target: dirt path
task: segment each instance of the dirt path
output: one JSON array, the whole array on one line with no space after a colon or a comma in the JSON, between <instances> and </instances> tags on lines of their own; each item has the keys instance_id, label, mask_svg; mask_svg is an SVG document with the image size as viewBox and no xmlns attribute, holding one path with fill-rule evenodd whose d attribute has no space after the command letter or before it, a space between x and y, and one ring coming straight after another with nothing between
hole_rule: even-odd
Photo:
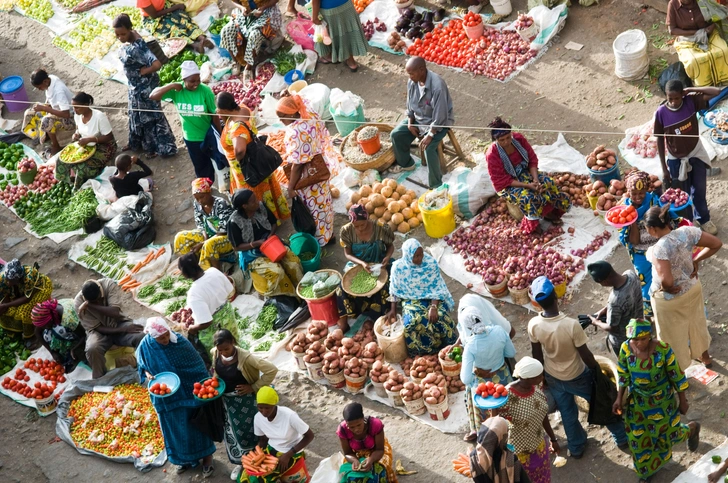
<instances>
[{"instance_id":1,"label":"dirt path","mask_svg":"<svg viewBox=\"0 0 728 483\"><path fill-rule=\"evenodd\" d=\"M646 82L629 84L618 80L613 74L612 40L623 30L640 27L658 44L664 36L664 16L652 10L642 12L637 3L624 0L607 0L592 8L572 7L566 26L547 53L535 64L507 85L433 66L447 81L454 99L457 125L484 126L497 114L518 126L550 130L555 129L600 132L616 132L647 121L658 104L658 90ZM283 394L283 403L295 407L318 435L309 450L310 468L339 449L334 432L344 405L351 399L362 401L368 413L383 417L397 460L419 473L399 481L425 483L466 480L451 472L451 457L467 448L458 435L445 435L359 396L353 397L311 383L297 376L282 375L276 383ZM113 478L125 481L200 481L199 472L178 476L157 470L141 475L129 465L116 465L91 457L82 457L64 443L48 443L54 436L54 418L38 419L34 412L0 397L0 478L4 481L92 482ZM47 29L19 15L0 13L0 74L28 76L31 70L41 66L65 80L71 91L84 90L93 94L97 104L121 108L109 115L120 145L126 141L126 87L112 82L100 82L96 74L78 64L51 45ZM404 58L373 49L356 75L341 66L320 66L312 80L355 92L365 99L369 119L392 120L400 118L405 94ZM58 245L48 240L36 240L23 231L23 225L9 211L0 209L0 257L7 259L21 257L24 262L37 261L54 282L56 297L74 296L85 279L97 276L66 259L70 241ZM194 173L181 141L181 130L176 115L167 109L182 152L173 159L152 161L158 191L154 192L158 242L169 241L176 232L193 224L189 185ZM635 482L630 457L615 448L606 429L589 427L590 447L585 458L571 461L563 468L553 470L553 482ZM726 257L722 254L701 269L710 318L716 369L725 378L726 349L721 323L726 309ZM702 421L705 436L700 453L722 442L728 428L720 408L727 407L720 380L707 388L694 383L689 391L690 418ZM588 280L583 282L574 301L563 308L570 315L595 311L606 301L606 293ZM709 200L715 222L725 233L726 174L709 180ZM519 307L505 304L499 307L518 330L516 344L520 355L531 354L525 329L531 314ZM668 482L698 458L682 445L676 447L674 458L655 479L655 483ZM620 137L569 134L566 139L584 153L599 143L616 146ZM457 130L466 151L482 150L487 140L483 131ZM225 481L231 467L221 446L215 457L218 473L212 481ZM590 346L595 353L607 356L602 334L590 334ZM620 271L629 268L629 260L621 247L611 259ZM533 143L553 143L556 137L554 133L526 134ZM323 260L324 266L341 267L343 258L339 249ZM129 296L125 308L133 317L146 314ZM650 57L676 61L676 55L650 47ZM633 99L642 85L655 96L642 103ZM449 279L448 284L456 300L465 293L465 287ZM563 49L568 40L586 45L579 53ZM514 11L525 11L525 0L514 1ZM29 90L32 100L42 101L42 93ZM415 235L430 243L421 229ZM559 424L556 430L563 442L563 430ZM339 215L337 227L346 221Z\"/></svg>"}]
</instances>

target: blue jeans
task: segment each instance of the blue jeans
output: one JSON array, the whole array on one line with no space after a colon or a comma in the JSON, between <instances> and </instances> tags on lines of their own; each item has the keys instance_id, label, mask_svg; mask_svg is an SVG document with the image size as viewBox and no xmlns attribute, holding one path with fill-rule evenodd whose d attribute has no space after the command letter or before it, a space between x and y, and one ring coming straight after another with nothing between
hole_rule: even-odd
<instances>
[{"instance_id":1,"label":"blue jeans","mask_svg":"<svg viewBox=\"0 0 728 483\"><path fill-rule=\"evenodd\" d=\"M700 223L707 223L710 219L710 213L708 207L706 196L707 186L707 172L709 168L705 163L698 158L690 158L689 163L692 168L688 174L686 180L682 182L678 180L680 164L680 160L667 158L666 162L672 179L672 187L680 188L693 197L694 212L698 215Z\"/></svg>"},{"instance_id":2,"label":"blue jeans","mask_svg":"<svg viewBox=\"0 0 728 483\"><path fill-rule=\"evenodd\" d=\"M213 162L217 165L218 169L224 169L227 165L227 161L223 154L219 151L214 129L211 125L207 132L204 141L192 141L184 140L194 167L196 178L208 178L215 181L215 171Z\"/></svg>"},{"instance_id":3,"label":"blue jeans","mask_svg":"<svg viewBox=\"0 0 728 483\"><path fill-rule=\"evenodd\" d=\"M587 435L578 418L579 411L573 396L579 396L590 402L593 382L591 370L587 367L581 375L571 381L564 381L554 378L545 372L545 380L560 412L567 438L568 449L572 455L580 455L584 452L584 448L587 440ZM607 426L617 445L627 443L627 438L623 422L617 422Z\"/></svg>"}]
</instances>

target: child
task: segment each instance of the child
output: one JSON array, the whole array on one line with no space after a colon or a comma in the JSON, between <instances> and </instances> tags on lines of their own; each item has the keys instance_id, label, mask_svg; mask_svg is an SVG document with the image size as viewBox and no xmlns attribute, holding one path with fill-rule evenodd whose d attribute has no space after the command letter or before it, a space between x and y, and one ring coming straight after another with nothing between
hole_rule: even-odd
<instances>
[{"instance_id":1,"label":"child","mask_svg":"<svg viewBox=\"0 0 728 483\"><path fill-rule=\"evenodd\" d=\"M728 459L725 459L721 464L715 472L708 474L708 483L720 483L720 478L728 469Z\"/></svg>"},{"instance_id":2,"label":"child","mask_svg":"<svg viewBox=\"0 0 728 483\"><path fill-rule=\"evenodd\" d=\"M135 156L131 156L124 154L117 156L115 161L115 165L117 169L116 173L109 179L115 191L117 198L121 198L125 196L136 195L142 192L143 188L139 184L139 180L153 175L153 171L142 161ZM136 171L129 173L130 168L135 164L142 168L142 171Z\"/></svg>"}]
</instances>

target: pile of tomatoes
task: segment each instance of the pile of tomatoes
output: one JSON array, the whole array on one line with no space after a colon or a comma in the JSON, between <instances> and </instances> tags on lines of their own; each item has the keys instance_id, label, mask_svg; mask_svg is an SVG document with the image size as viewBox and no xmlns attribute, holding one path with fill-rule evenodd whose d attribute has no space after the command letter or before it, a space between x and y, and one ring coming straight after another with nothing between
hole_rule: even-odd
<instances>
[{"instance_id":1,"label":"pile of tomatoes","mask_svg":"<svg viewBox=\"0 0 728 483\"><path fill-rule=\"evenodd\" d=\"M1 385L4 389L15 392L27 398L41 400L50 397L56 387L57 382L53 381L50 385L39 382L35 382L34 385L25 384L31 380L26 371L22 369L17 369L14 378L8 377L4 378Z\"/></svg>"},{"instance_id":2,"label":"pile of tomatoes","mask_svg":"<svg viewBox=\"0 0 728 483\"><path fill-rule=\"evenodd\" d=\"M463 21L459 19L453 19L445 25L437 24L434 30L425 34L421 39L415 39L414 43L407 49L407 54L411 56L419 56L430 62L451 67L462 68L473 57L473 48L479 41L468 39L463 28Z\"/></svg>"},{"instance_id":3,"label":"pile of tomatoes","mask_svg":"<svg viewBox=\"0 0 728 483\"><path fill-rule=\"evenodd\" d=\"M463 22L464 26L469 27L474 27L479 25L483 22L482 17L478 14L472 12L468 12L463 18Z\"/></svg>"},{"instance_id":4,"label":"pile of tomatoes","mask_svg":"<svg viewBox=\"0 0 728 483\"><path fill-rule=\"evenodd\" d=\"M216 389L219 387L219 380L215 377L206 380L201 383L197 382L194 385L193 394L200 399L210 399L218 396L220 392Z\"/></svg>"},{"instance_id":5,"label":"pile of tomatoes","mask_svg":"<svg viewBox=\"0 0 728 483\"><path fill-rule=\"evenodd\" d=\"M172 393L172 389L164 383L154 383L149 389L149 391L153 394L161 396L164 395Z\"/></svg>"},{"instance_id":6,"label":"pile of tomatoes","mask_svg":"<svg viewBox=\"0 0 728 483\"><path fill-rule=\"evenodd\" d=\"M31 358L25 362L24 367L27 369L40 374L44 380L53 382L64 383L66 380L64 367L60 364L52 360L37 359Z\"/></svg>"},{"instance_id":7,"label":"pile of tomatoes","mask_svg":"<svg viewBox=\"0 0 728 483\"><path fill-rule=\"evenodd\" d=\"M507 396L508 392L507 388L501 384L495 384L491 381L479 384L476 389L476 394L481 396L485 398L491 396L496 399Z\"/></svg>"},{"instance_id":8,"label":"pile of tomatoes","mask_svg":"<svg viewBox=\"0 0 728 483\"><path fill-rule=\"evenodd\" d=\"M621 225L630 224L635 221L637 217L637 212L633 205L629 205L619 209L614 209L607 212L606 217L607 221L612 224L617 225Z\"/></svg>"}]
</instances>

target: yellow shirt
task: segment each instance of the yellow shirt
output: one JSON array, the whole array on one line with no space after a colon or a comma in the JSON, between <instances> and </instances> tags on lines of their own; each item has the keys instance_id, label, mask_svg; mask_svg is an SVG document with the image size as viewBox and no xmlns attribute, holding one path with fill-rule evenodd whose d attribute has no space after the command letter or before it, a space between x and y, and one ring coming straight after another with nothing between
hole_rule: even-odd
<instances>
[{"instance_id":1,"label":"yellow shirt","mask_svg":"<svg viewBox=\"0 0 728 483\"><path fill-rule=\"evenodd\" d=\"M531 343L541 343L543 351L545 372L557 379L564 381L570 381L581 375L586 367L576 349L587 343L587 337L577 320L560 313L557 317L546 318L540 314L528 323L528 332Z\"/></svg>"}]
</instances>

